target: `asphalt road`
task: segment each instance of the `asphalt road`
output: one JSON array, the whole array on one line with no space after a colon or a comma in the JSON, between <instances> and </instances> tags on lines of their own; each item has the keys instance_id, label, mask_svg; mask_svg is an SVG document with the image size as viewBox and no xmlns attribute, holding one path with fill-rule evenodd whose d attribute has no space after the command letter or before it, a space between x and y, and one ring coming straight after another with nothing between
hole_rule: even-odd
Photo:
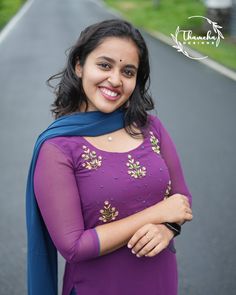
<instances>
[{"instance_id":1,"label":"asphalt road","mask_svg":"<svg viewBox=\"0 0 236 295\"><path fill-rule=\"evenodd\" d=\"M150 50L152 71L151 88L158 113L175 142L184 168L186 179L193 196L194 221L184 226L182 235L177 238L177 252L179 263L180 284L179 295L231 295L236 294L236 257L235 253L236 245L235 237L236 229L235 172L236 162L235 151L236 141L235 137L236 117L236 83L204 65L189 59L170 47L144 34ZM35 0L29 10L0 45L0 102L1 144L0 163L1 167L0 188L0 295L26 295L25 278L26 247L25 220L25 183L34 142L37 136L52 120L49 109L52 101L52 95L45 85L45 80L64 66L66 49L72 45L84 27L94 22L113 17L113 15L95 1L85 0Z\"/></svg>"}]
</instances>

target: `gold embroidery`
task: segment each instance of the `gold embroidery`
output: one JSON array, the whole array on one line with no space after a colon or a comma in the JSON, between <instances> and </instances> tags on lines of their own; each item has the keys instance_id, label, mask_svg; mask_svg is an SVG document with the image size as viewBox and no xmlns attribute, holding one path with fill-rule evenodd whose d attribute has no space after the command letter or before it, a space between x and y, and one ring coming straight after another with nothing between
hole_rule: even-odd
<instances>
[{"instance_id":1,"label":"gold embroidery","mask_svg":"<svg viewBox=\"0 0 236 295\"><path fill-rule=\"evenodd\" d=\"M131 155L128 155L128 159L129 159L127 163L126 164L129 168L128 174L132 177L137 178L141 178L145 176L146 174L146 169L143 165L143 167L141 167L139 162L138 161L134 162L134 159L132 159Z\"/></svg>"},{"instance_id":2,"label":"gold embroidery","mask_svg":"<svg viewBox=\"0 0 236 295\"><path fill-rule=\"evenodd\" d=\"M171 189L171 180L169 180L166 191L164 195L164 197L165 199L169 197Z\"/></svg>"},{"instance_id":3,"label":"gold embroidery","mask_svg":"<svg viewBox=\"0 0 236 295\"><path fill-rule=\"evenodd\" d=\"M102 158L101 156L97 156L95 151L90 151L90 149L85 146L83 146L84 153L82 154L82 158L86 161L81 165L84 167L90 170L92 169L96 169L101 166L102 162Z\"/></svg>"},{"instance_id":4,"label":"gold embroidery","mask_svg":"<svg viewBox=\"0 0 236 295\"><path fill-rule=\"evenodd\" d=\"M115 207L111 207L111 203L110 205L109 201L105 201L104 204L104 208L100 210L101 216L100 218L99 216L99 220L103 221L104 223L107 222L111 221L116 219L116 217L119 213L116 209Z\"/></svg>"},{"instance_id":5,"label":"gold embroidery","mask_svg":"<svg viewBox=\"0 0 236 295\"><path fill-rule=\"evenodd\" d=\"M155 153L160 154L160 150L159 141L154 135L153 132L150 131L150 136L151 134L150 140L152 147L152 149Z\"/></svg>"}]
</instances>

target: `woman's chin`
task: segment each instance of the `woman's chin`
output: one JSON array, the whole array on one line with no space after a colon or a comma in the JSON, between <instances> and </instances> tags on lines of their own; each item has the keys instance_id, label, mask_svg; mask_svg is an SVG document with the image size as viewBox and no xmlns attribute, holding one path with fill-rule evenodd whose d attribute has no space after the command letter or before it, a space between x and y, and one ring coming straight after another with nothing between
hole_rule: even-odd
<instances>
[{"instance_id":1,"label":"woman's chin","mask_svg":"<svg viewBox=\"0 0 236 295\"><path fill-rule=\"evenodd\" d=\"M110 113L115 111L120 107L119 105L115 106L114 105L112 106L99 106L95 109L98 111L105 113Z\"/></svg>"}]
</instances>

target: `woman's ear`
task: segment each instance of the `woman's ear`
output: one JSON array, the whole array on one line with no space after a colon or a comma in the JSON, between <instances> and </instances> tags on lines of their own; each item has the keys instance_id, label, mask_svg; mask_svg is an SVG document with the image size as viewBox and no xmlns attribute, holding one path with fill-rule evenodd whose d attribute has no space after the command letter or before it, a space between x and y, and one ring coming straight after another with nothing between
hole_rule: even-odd
<instances>
[{"instance_id":1,"label":"woman's ear","mask_svg":"<svg viewBox=\"0 0 236 295\"><path fill-rule=\"evenodd\" d=\"M76 75L80 78L82 78L82 67L79 62L77 62L75 67L75 71Z\"/></svg>"}]
</instances>

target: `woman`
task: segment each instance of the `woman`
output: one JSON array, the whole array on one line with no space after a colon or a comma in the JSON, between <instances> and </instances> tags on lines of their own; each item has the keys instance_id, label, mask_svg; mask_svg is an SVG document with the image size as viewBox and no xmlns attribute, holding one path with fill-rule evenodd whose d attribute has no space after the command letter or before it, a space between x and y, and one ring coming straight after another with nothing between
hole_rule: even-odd
<instances>
[{"instance_id":1,"label":"woman","mask_svg":"<svg viewBox=\"0 0 236 295\"><path fill-rule=\"evenodd\" d=\"M82 32L78 41L69 53L67 66L64 71L50 78L49 81L59 78L53 110L56 120L39 137L36 143L28 179L27 194L28 258L28 286L29 294L57 294L56 249L66 260L62 294L96 295L101 294L123 295L127 294L172 295L177 294L177 266L173 238L175 234L175 224L181 224L192 219L191 197L185 182L180 163L173 143L159 119L146 113L155 107L148 93L149 71L148 51L140 32L127 22L115 19L101 22L88 27Z\"/></svg>"}]
</instances>

